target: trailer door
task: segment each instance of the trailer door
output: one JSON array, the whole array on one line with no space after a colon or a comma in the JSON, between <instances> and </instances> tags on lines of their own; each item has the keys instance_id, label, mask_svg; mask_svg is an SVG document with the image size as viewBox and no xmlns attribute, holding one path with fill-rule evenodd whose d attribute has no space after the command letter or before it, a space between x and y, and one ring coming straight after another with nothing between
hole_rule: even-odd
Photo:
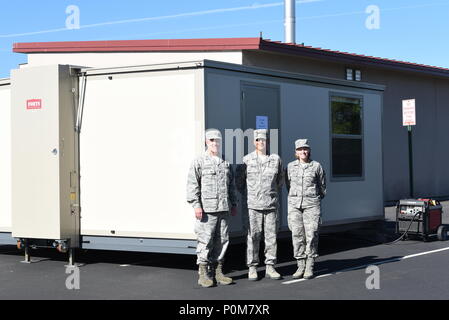
<instances>
[{"instance_id":1,"label":"trailer door","mask_svg":"<svg viewBox=\"0 0 449 320\"><path fill-rule=\"evenodd\" d=\"M280 100L279 87L262 84L244 82L241 87L242 95L242 127L243 131L250 129L270 129L268 137L269 141L268 146L268 153L274 153L279 154L280 138L279 134L280 130ZM253 141L248 141L248 144L245 143L245 154L251 153L254 149Z\"/></svg>"},{"instance_id":2,"label":"trailer door","mask_svg":"<svg viewBox=\"0 0 449 320\"><path fill-rule=\"evenodd\" d=\"M273 153L280 154L280 94L278 86L274 86L262 84L243 82L241 86L241 91L242 102L241 106L242 118L242 130L245 131L249 129L269 129L267 148L267 154ZM244 150L245 155L253 151L255 147L251 137L248 141L245 141ZM283 218L282 203L280 203L279 225L282 226ZM243 206L243 215L248 215L247 207ZM242 201L246 204L246 195L244 195ZM281 193L280 199L283 198Z\"/></svg>"}]
</instances>

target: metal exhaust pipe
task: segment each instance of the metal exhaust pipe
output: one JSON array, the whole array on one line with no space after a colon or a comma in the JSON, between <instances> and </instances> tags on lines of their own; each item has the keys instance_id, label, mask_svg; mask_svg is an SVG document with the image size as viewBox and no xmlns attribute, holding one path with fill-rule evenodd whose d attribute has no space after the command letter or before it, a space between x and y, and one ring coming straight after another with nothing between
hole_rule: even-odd
<instances>
[{"instance_id":1,"label":"metal exhaust pipe","mask_svg":"<svg viewBox=\"0 0 449 320\"><path fill-rule=\"evenodd\" d=\"M295 11L296 7L296 1L294 0L285 0L285 25L284 23L285 29L285 43L296 43L295 35L296 21L296 15Z\"/></svg>"}]
</instances>

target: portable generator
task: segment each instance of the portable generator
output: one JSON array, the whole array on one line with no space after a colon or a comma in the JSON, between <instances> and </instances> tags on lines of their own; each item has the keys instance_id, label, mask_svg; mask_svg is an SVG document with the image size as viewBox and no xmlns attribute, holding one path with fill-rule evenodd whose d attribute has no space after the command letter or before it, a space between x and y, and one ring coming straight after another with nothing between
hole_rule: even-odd
<instances>
[{"instance_id":1,"label":"portable generator","mask_svg":"<svg viewBox=\"0 0 449 320\"><path fill-rule=\"evenodd\" d=\"M436 237L442 241L447 240L448 236L448 227L442 224L442 207L439 201L430 199L405 199L399 201L396 210L396 232L402 234L402 240L404 240L410 236L416 236L421 238L425 241L429 240L430 237Z\"/></svg>"}]
</instances>

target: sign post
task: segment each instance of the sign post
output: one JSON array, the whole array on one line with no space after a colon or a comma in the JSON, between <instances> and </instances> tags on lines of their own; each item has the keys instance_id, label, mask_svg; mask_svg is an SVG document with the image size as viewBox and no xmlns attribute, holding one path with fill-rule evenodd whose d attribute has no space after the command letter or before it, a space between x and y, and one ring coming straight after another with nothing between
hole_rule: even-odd
<instances>
[{"instance_id":1,"label":"sign post","mask_svg":"<svg viewBox=\"0 0 449 320\"><path fill-rule=\"evenodd\" d=\"M412 126L417 124L416 123L415 99L402 100L403 122L403 126L407 126L408 130L408 136L409 158L409 173L410 193L410 197L413 198L414 196L414 191L413 162L412 138Z\"/></svg>"}]
</instances>

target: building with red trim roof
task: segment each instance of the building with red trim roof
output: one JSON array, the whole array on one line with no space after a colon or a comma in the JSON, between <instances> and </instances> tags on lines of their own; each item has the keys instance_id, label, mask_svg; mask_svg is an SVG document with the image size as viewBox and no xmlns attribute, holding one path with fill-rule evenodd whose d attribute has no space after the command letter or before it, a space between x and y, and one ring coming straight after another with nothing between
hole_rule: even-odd
<instances>
[{"instance_id":1,"label":"building with red trim roof","mask_svg":"<svg viewBox=\"0 0 449 320\"><path fill-rule=\"evenodd\" d=\"M447 124L449 120L449 69L439 67L336 51L308 46L283 43L260 38L228 38L222 39L129 40L118 41L47 42L43 43L16 43L13 48L14 52L28 54L28 65L34 66L59 63L93 67L112 67L190 61L206 59L297 73L322 76L350 81L359 81L386 86L383 104L383 133L384 200L390 203L396 200L409 197L409 172L407 128L402 126L402 99L416 99L416 113L417 123L413 128L413 139L414 183L415 197L449 198L449 133Z\"/></svg>"}]
</instances>

